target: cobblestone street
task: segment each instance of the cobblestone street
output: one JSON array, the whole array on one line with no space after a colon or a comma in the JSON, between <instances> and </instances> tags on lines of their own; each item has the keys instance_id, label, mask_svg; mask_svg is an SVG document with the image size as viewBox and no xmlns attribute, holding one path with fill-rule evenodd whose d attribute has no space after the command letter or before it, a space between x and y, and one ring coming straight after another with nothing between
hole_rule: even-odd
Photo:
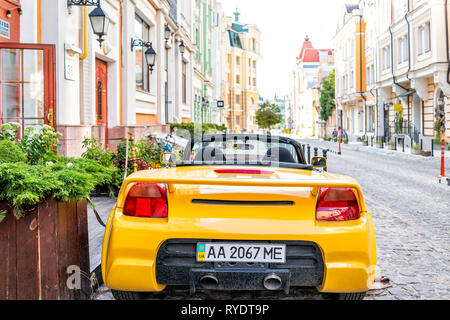
<instances>
[{"instance_id":1,"label":"cobblestone street","mask_svg":"<svg viewBox=\"0 0 450 320\"><path fill-rule=\"evenodd\" d=\"M373 217L377 239L378 257L377 275L389 278L393 286L380 295L365 297L370 299L450 299L450 268L449 263L450 255L448 247L450 236L450 223L448 217L450 210L450 187L446 184L438 184L438 178L440 171L440 158L428 158L356 145L344 145L340 156L333 152L329 152L329 172L347 175L356 179L362 187L367 205ZM301 142L337 151L337 144L315 140ZM446 158L446 173L450 173L450 160Z\"/></svg>"}]
</instances>

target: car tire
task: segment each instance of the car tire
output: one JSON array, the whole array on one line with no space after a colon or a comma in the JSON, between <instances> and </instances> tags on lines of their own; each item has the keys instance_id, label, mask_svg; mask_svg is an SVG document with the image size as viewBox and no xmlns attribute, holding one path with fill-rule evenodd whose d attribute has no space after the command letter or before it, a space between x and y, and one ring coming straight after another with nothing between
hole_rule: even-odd
<instances>
[{"instance_id":1,"label":"car tire","mask_svg":"<svg viewBox=\"0 0 450 320\"><path fill-rule=\"evenodd\" d=\"M127 301L128 300L143 300L144 298L144 294L139 292L131 292L125 291L111 290L112 292L113 297L117 300Z\"/></svg>"},{"instance_id":2,"label":"car tire","mask_svg":"<svg viewBox=\"0 0 450 320\"><path fill-rule=\"evenodd\" d=\"M336 299L339 300L363 300L366 294L366 292L361 292L363 293L344 293L336 294Z\"/></svg>"}]
</instances>

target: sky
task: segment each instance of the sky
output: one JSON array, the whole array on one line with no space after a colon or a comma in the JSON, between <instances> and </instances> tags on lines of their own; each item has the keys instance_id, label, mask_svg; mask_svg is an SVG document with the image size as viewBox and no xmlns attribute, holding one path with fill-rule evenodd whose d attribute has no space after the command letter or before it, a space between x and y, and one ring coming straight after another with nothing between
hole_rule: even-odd
<instances>
[{"instance_id":1,"label":"sky","mask_svg":"<svg viewBox=\"0 0 450 320\"><path fill-rule=\"evenodd\" d=\"M343 5L353 1L337 0L220 0L225 13L228 17L239 8L241 22L257 25L262 34L261 47L261 53L263 57L260 61L258 69L258 89L261 96L272 99L275 94L284 95L291 92L292 85L292 73L306 34L316 49L326 49L333 48L333 39L336 29L338 16L342 11Z\"/></svg>"}]
</instances>

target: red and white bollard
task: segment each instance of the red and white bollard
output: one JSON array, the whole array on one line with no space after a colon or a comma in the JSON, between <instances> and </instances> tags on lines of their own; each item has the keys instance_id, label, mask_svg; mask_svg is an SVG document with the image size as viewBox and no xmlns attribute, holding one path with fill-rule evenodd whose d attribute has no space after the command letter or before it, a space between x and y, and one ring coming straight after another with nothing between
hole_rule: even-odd
<instances>
[{"instance_id":1,"label":"red and white bollard","mask_svg":"<svg viewBox=\"0 0 450 320\"><path fill-rule=\"evenodd\" d=\"M339 148L338 155L341 155L342 154L341 150L342 152L341 145L341 137L339 137Z\"/></svg>"},{"instance_id":2,"label":"red and white bollard","mask_svg":"<svg viewBox=\"0 0 450 320\"><path fill-rule=\"evenodd\" d=\"M450 179L446 177L445 172L445 141L446 140L442 139L441 150L441 174L439 179L439 183L441 183L445 182L446 179L450 187Z\"/></svg>"}]
</instances>

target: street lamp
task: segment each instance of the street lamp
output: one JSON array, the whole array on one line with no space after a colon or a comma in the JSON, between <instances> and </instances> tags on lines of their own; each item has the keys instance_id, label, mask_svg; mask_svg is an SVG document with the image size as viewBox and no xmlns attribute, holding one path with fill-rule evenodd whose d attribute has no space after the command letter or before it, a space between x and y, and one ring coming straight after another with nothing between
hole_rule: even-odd
<instances>
[{"instance_id":1,"label":"street lamp","mask_svg":"<svg viewBox=\"0 0 450 320\"><path fill-rule=\"evenodd\" d=\"M146 51L145 54L146 62L150 69L150 73L152 73L155 65L156 59L157 54L156 53L152 46L152 43L150 43L150 45Z\"/></svg>"},{"instance_id":2,"label":"street lamp","mask_svg":"<svg viewBox=\"0 0 450 320\"><path fill-rule=\"evenodd\" d=\"M68 8L71 8L71 6L97 6L89 15L89 17L93 31L98 37L97 39L101 46L104 40L103 37L107 35L108 30L110 22L110 18L101 8L100 4L100 0L68 0L67 3Z\"/></svg>"},{"instance_id":3,"label":"street lamp","mask_svg":"<svg viewBox=\"0 0 450 320\"><path fill-rule=\"evenodd\" d=\"M183 41L181 41L181 44L179 46L180 52L182 55L183 56L186 50L186 47Z\"/></svg>"},{"instance_id":4,"label":"street lamp","mask_svg":"<svg viewBox=\"0 0 450 320\"><path fill-rule=\"evenodd\" d=\"M168 25L166 25L164 32L164 36L166 43L170 40L171 32L171 31Z\"/></svg>"},{"instance_id":5,"label":"street lamp","mask_svg":"<svg viewBox=\"0 0 450 320\"><path fill-rule=\"evenodd\" d=\"M107 14L99 7L97 7L89 14L89 18L94 32L98 37L98 41L100 44L100 48L104 40L103 37L106 36L108 31L110 20Z\"/></svg>"}]
</instances>

